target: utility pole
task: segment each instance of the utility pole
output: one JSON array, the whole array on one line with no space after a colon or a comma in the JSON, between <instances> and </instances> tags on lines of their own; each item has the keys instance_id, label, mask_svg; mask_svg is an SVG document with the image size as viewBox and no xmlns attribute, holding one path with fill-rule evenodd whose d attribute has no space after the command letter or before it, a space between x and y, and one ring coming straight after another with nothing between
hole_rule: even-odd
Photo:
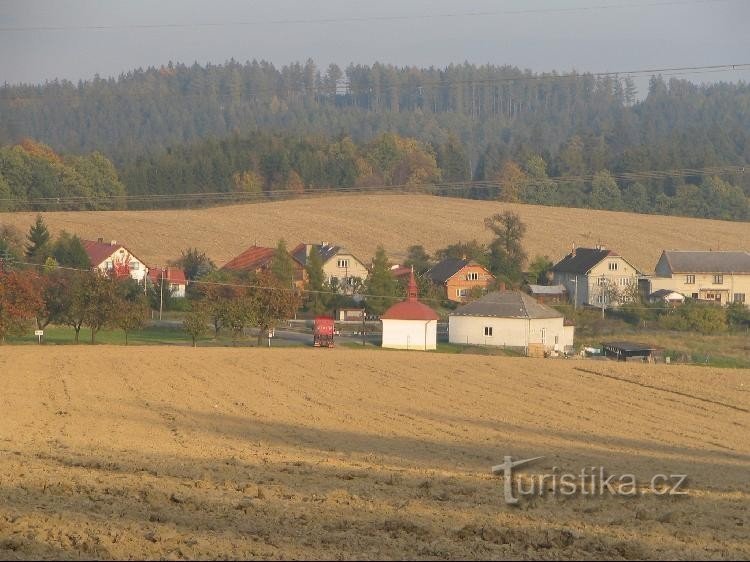
<instances>
[{"instance_id":1,"label":"utility pole","mask_svg":"<svg viewBox=\"0 0 750 562\"><path fill-rule=\"evenodd\" d=\"M364 308L362 310L362 321L363 319L362 328L362 345L365 346L366 344L366 338L365 333L366 323L365 325L366 319L366 312Z\"/></svg>"},{"instance_id":2,"label":"utility pole","mask_svg":"<svg viewBox=\"0 0 750 562\"><path fill-rule=\"evenodd\" d=\"M159 321L163 320L162 319L163 301L163 290L164 274L164 270L162 267L161 271L160 292L160 298L159 317Z\"/></svg>"}]
</instances>

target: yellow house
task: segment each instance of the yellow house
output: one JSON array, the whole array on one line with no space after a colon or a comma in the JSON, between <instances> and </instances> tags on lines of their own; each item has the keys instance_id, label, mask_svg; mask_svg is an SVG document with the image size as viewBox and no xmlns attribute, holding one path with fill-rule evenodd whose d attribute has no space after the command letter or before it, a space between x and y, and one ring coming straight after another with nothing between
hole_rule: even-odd
<instances>
[{"instance_id":1,"label":"yellow house","mask_svg":"<svg viewBox=\"0 0 750 562\"><path fill-rule=\"evenodd\" d=\"M679 293L692 299L717 302L723 305L736 302L748 305L750 293L750 253L743 251L690 251L664 250L656 265L654 276L647 278L649 294L665 289Z\"/></svg>"},{"instance_id":2,"label":"yellow house","mask_svg":"<svg viewBox=\"0 0 750 562\"><path fill-rule=\"evenodd\" d=\"M317 251L321 258L323 271L327 282L336 279L343 292L348 292L348 288L353 288L358 280L363 281L367 278L369 271L365 265L355 256L340 246L334 246L324 242L320 244L313 244L303 243L294 248L291 253L295 260L305 267L312 251Z\"/></svg>"}]
</instances>

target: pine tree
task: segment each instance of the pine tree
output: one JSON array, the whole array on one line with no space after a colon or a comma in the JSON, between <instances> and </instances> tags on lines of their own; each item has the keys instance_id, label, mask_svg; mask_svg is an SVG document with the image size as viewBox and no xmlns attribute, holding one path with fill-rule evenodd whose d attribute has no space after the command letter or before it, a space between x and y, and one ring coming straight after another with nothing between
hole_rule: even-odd
<instances>
[{"instance_id":1,"label":"pine tree","mask_svg":"<svg viewBox=\"0 0 750 562\"><path fill-rule=\"evenodd\" d=\"M293 260L287 249L286 243L283 239L279 239L271 264L271 271L276 279L281 282L283 286L291 287L294 281L294 265Z\"/></svg>"},{"instance_id":2,"label":"pine tree","mask_svg":"<svg viewBox=\"0 0 750 562\"><path fill-rule=\"evenodd\" d=\"M322 292L325 290L325 277L322 259L316 247L313 247L310 254L307 258L307 262L305 267L307 275L307 287L310 292L308 297L307 308L315 314L320 314L326 310L329 300L327 295Z\"/></svg>"},{"instance_id":3,"label":"pine tree","mask_svg":"<svg viewBox=\"0 0 750 562\"><path fill-rule=\"evenodd\" d=\"M30 228L27 237L28 242L25 247L25 254L28 259L36 263L42 263L45 259L49 250L50 233L44 220L41 214L37 214L35 222Z\"/></svg>"},{"instance_id":4,"label":"pine tree","mask_svg":"<svg viewBox=\"0 0 750 562\"><path fill-rule=\"evenodd\" d=\"M372 262L372 270L367 279L366 286L367 297L366 300L367 309L372 313L380 315L395 302L393 297L397 295L398 287L396 281L391 273L389 263L383 246L378 246L375 256Z\"/></svg>"}]
</instances>

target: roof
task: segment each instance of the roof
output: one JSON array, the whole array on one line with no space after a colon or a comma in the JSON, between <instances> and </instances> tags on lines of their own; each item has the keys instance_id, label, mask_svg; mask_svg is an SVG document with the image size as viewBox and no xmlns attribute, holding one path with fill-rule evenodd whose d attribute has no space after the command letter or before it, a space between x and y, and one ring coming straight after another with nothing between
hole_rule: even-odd
<instances>
[{"instance_id":1,"label":"roof","mask_svg":"<svg viewBox=\"0 0 750 562\"><path fill-rule=\"evenodd\" d=\"M460 307L450 314L450 316L466 316L533 319L550 318L563 318L563 314L548 306L537 302L534 298L520 291L496 291L488 294L474 301Z\"/></svg>"},{"instance_id":2,"label":"roof","mask_svg":"<svg viewBox=\"0 0 750 562\"><path fill-rule=\"evenodd\" d=\"M557 272L585 274L607 257L620 257L614 251L601 248L576 248L553 267L553 271Z\"/></svg>"},{"instance_id":3,"label":"roof","mask_svg":"<svg viewBox=\"0 0 750 562\"><path fill-rule=\"evenodd\" d=\"M567 290L564 285L560 284L548 286L543 285L529 284L528 286L531 293L535 295L557 295L565 293Z\"/></svg>"},{"instance_id":4,"label":"roof","mask_svg":"<svg viewBox=\"0 0 750 562\"><path fill-rule=\"evenodd\" d=\"M669 251L665 250L663 254L672 273L750 273L750 252L742 251Z\"/></svg>"},{"instance_id":5,"label":"roof","mask_svg":"<svg viewBox=\"0 0 750 562\"><path fill-rule=\"evenodd\" d=\"M602 346L619 350L623 352L653 351L660 349L651 345L637 342L627 341L613 341L611 342L602 342Z\"/></svg>"},{"instance_id":6,"label":"roof","mask_svg":"<svg viewBox=\"0 0 750 562\"><path fill-rule=\"evenodd\" d=\"M240 272L256 271L265 266L271 261L275 253L275 249L271 248L255 246L250 247L224 265L221 269L229 271Z\"/></svg>"},{"instance_id":7,"label":"roof","mask_svg":"<svg viewBox=\"0 0 750 562\"><path fill-rule=\"evenodd\" d=\"M444 283L464 267L472 262L471 260L454 258L448 258L439 262L425 273L425 276L430 279L435 283L440 284Z\"/></svg>"},{"instance_id":8,"label":"roof","mask_svg":"<svg viewBox=\"0 0 750 562\"><path fill-rule=\"evenodd\" d=\"M317 244L308 244L302 243L298 245L290 252L293 258L304 266L306 265L308 256L307 247L311 247L310 251L317 250L324 264L333 257L344 251L342 247L330 245L325 243Z\"/></svg>"},{"instance_id":9,"label":"roof","mask_svg":"<svg viewBox=\"0 0 750 562\"><path fill-rule=\"evenodd\" d=\"M390 271L392 276L396 278L400 278L409 275L412 271L412 267L401 265L391 267Z\"/></svg>"},{"instance_id":10,"label":"roof","mask_svg":"<svg viewBox=\"0 0 750 562\"><path fill-rule=\"evenodd\" d=\"M418 301L418 291L413 271L411 271L408 287L406 301L400 302L392 306L381 315L381 320L404 320L427 321L437 320L440 318L435 311L428 306Z\"/></svg>"},{"instance_id":11,"label":"roof","mask_svg":"<svg viewBox=\"0 0 750 562\"><path fill-rule=\"evenodd\" d=\"M183 270L177 267L170 266L164 269L160 268L150 268L148 274L150 280L154 283L158 283L160 281L162 274L162 270L164 273L164 280L170 283L180 285L186 285L186 278Z\"/></svg>"},{"instance_id":12,"label":"roof","mask_svg":"<svg viewBox=\"0 0 750 562\"><path fill-rule=\"evenodd\" d=\"M85 240L81 240L82 244L88 256L92 266L98 266L109 258L112 254L125 247L120 244L115 243L115 244Z\"/></svg>"}]
</instances>

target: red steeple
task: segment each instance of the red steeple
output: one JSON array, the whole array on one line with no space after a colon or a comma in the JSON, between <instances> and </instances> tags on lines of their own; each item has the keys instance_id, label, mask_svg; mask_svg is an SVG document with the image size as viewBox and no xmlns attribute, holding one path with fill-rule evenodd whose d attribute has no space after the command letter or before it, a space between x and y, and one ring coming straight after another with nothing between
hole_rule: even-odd
<instances>
[{"instance_id":1,"label":"red steeple","mask_svg":"<svg viewBox=\"0 0 750 562\"><path fill-rule=\"evenodd\" d=\"M407 302L418 302L418 290L414 275L413 265L412 267L408 287Z\"/></svg>"}]
</instances>

